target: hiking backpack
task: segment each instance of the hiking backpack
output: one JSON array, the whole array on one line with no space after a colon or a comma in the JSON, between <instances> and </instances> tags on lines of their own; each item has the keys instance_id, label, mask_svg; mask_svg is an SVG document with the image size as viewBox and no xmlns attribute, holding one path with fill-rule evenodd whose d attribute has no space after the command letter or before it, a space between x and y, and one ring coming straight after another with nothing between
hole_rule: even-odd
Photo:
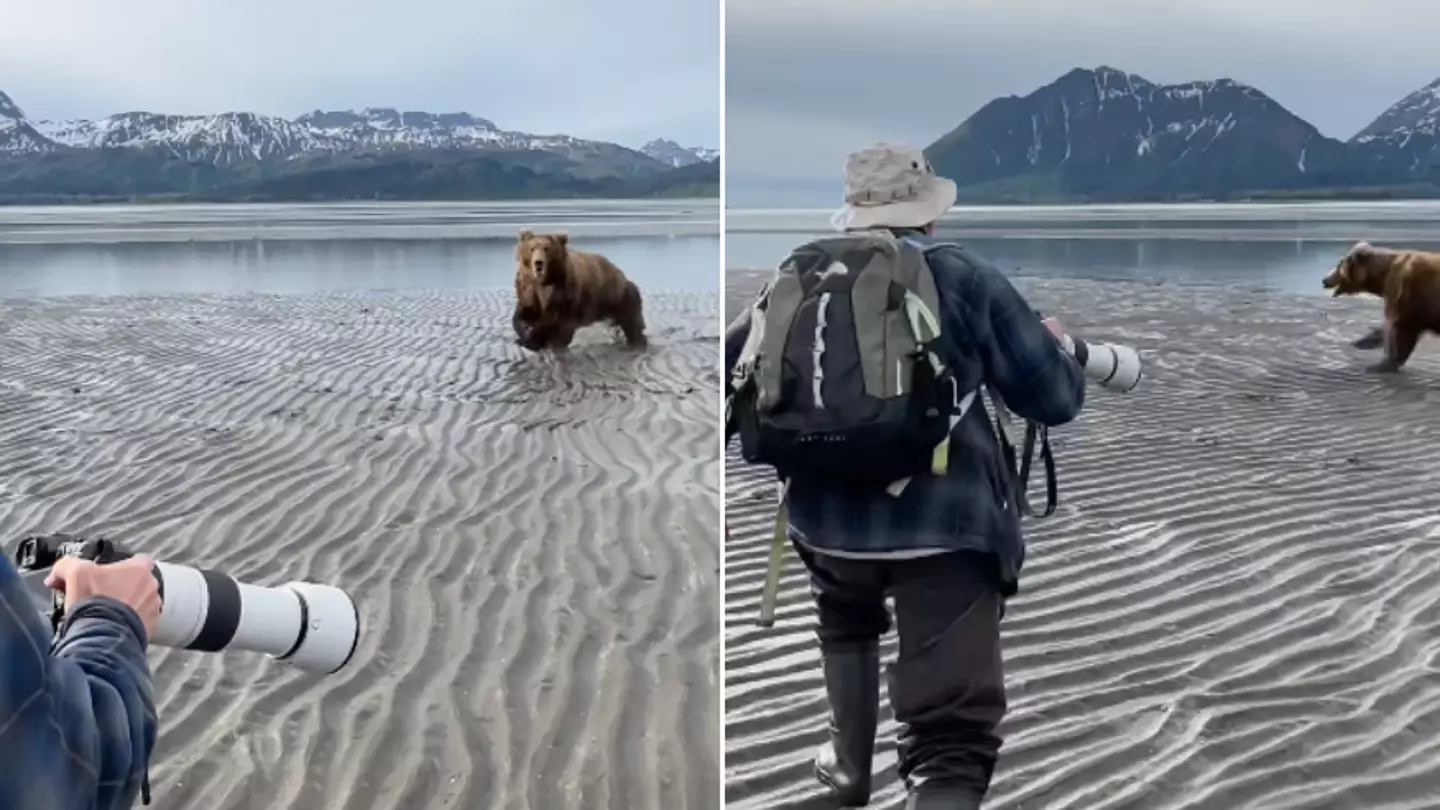
<instances>
[{"instance_id":1,"label":"hiking backpack","mask_svg":"<svg viewBox=\"0 0 1440 810\"><path fill-rule=\"evenodd\" d=\"M733 375L732 415L745 461L774 467L781 480L801 479L836 489L880 489L926 471L943 474L948 464L949 434L973 402L976 392L959 395L957 383L945 363L936 286L924 253L934 247L882 232L852 232L811 242L794 250L779 267L773 281L752 307L750 330Z\"/></svg>"},{"instance_id":2,"label":"hiking backpack","mask_svg":"<svg viewBox=\"0 0 1440 810\"><path fill-rule=\"evenodd\" d=\"M732 375L725 437L739 433L742 457L749 463L771 465L784 483L799 478L837 489L885 489L898 496L909 478L924 471L943 476L948 468L950 434L985 387L959 395L958 383L945 364L936 285L925 254L943 244L922 244L881 231L849 233L808 243L791 252L751 308L750 328ZM1009 508L1019 515L1046 517L1055 512L1058 492L1054 459L1046 427L1025 420L1019 465L1014 451L1014 418L994 391L987 393L994 416L994 431L1010 486ZM1027 496L1032 460L1037 449L1044 467L1046 503L1043 513L1033 510Z\"/></svg>"}]
</instances>

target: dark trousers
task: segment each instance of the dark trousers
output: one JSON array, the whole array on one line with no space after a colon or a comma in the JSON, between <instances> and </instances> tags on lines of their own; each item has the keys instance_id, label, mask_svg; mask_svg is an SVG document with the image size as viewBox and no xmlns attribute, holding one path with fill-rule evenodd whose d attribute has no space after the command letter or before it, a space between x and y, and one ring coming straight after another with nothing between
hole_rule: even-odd
<instances>
[{"instance_id":1,"label":"dark trousers","mask_svg":"<svg viewBox=\"0 0 1440 810\"><path fill-rule=\"evenodd\" d=\"M1006 710L998 624L1004 612L997 563L987 554L959 551L913 559L857 560L816 553L796 543L796 551L808 569L818 615L817 634L823 649L839 649L875 644L891 625L885 596L893 596L900 654L887 669L890 704L901 727L898 742L899 774L912 789L922 783L937 783L962 788L980 800L988 789L1002 741L995 732Z\"/></svg>"}]
</instances>

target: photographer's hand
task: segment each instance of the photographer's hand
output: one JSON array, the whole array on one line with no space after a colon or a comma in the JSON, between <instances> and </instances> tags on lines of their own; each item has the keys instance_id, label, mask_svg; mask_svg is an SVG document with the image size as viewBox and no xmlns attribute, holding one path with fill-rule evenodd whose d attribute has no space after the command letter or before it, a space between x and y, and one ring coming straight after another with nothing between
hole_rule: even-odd
<instances>
[{"instance_id":1,"label":"photographer's hand","mask_svg":"<svg viewBox=\"0 0 1440 810\"><path fill-rule=\"evenodd\" d=\"M1063 340L1065 333L1063 326L1057 318L1051 317L1047 317L1042 320L1042 322L1057 340Z\"/></svg>"},{"instance_id":2,"label":"photographer's hand","mask_svg":"<svg viewBox=\"0 0 1440 810\"><path fill-rule=\"evenodd\" d=\"M64 593L67 613L73 605L89 596L107 596L132 608L139 616L148 636L153 633L161 610L161 601L157 582L152 572L153 561L148 557L140 555L121 561L104 565L71 557L62 557L51 569L45 581L47 587Z\"/></svg>"}]
</instances>

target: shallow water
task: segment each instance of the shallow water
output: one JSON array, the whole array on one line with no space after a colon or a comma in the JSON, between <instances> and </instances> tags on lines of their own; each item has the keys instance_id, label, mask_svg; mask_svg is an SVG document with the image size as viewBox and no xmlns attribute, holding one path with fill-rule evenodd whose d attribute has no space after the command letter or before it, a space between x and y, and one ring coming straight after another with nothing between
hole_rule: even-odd
<instances>
[{"instance_id":1,"label":"shallow water","mask_svg":"<svg viewBox=\"0 0 1440 810\"><path fill-rule=\"evenodd\" d=\"M432 204L103 206L0 208L0 297L94 294L310 293L361 290L487 290L509 288L513 272L513 237L520 228L571 233L575 246L607 254L644 289L705 293L718 289L719 209L714 200Z\"/></svg>"},{"instance_id":2,"label":"shallow water","mask_svg":"<svg viewBox=\"0 0 1440 810\"><path fill-rule=\"evenodd\" d=\"M995 207L953 209L937 229L940 236L963 242L1002 269L1032 276L1101 280L1126 279L1179 283L1232 283L1250 287L1323 295L1319 281L1345 250L1357 240L1440 251L1440 204L1424 203L1364 203ZM727 217L726 262L730 268L771 267L802 240L828 232L828 212L808 210L730 210Z\"/></svg>"}]
</instances>

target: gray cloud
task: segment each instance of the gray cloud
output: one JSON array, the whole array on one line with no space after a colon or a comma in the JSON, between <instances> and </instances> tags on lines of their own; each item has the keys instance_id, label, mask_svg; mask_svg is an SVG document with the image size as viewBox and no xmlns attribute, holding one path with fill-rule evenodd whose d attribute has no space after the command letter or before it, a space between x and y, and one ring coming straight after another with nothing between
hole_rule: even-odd
<instances>
[{"instance_id":1,"label":"gray cloud","mask_svg":"<svg viewBox=\"0 0 1440 810\"><path fill-rule=\"evenodd\" d=\"M1440 5L1401 0L1374 0L1364 6L1333 0L1088 0L1082 4L1068 0L909 0L824 2L820 0L728 0L726 15L726 190L735 205L787 204L785 190L815 203L815 193L835 195L845 154L882 138L926 146L997 95L1024 95L1075 67L1113 66L1161 83L1227 77L1255 85L1329 136L1346 139L1405 94L1440 76L1440 63L1433 58L1433 32L1440 29Z\"/></svg>"},{"instance_id":2,"label":"gray cloud","mask_svg":"<svg viewBox=\"0 0 1440 810\"><path fill-rule=\"evenodd\" d=\"M63 3L28 2L6 10L0 30L0 86L33 118L92 117L125 110L201 113L240 109L291 116L318 108L393 107L436 112L465 110L491 119L504 128L547 134L561 132L636 146L654 137L668 137L689 145L719 145L719 0L625 0L621 4L582 0L247 0L231 3L198 3L191 0L71 0Z\"/></svg>"}]
</instances>

